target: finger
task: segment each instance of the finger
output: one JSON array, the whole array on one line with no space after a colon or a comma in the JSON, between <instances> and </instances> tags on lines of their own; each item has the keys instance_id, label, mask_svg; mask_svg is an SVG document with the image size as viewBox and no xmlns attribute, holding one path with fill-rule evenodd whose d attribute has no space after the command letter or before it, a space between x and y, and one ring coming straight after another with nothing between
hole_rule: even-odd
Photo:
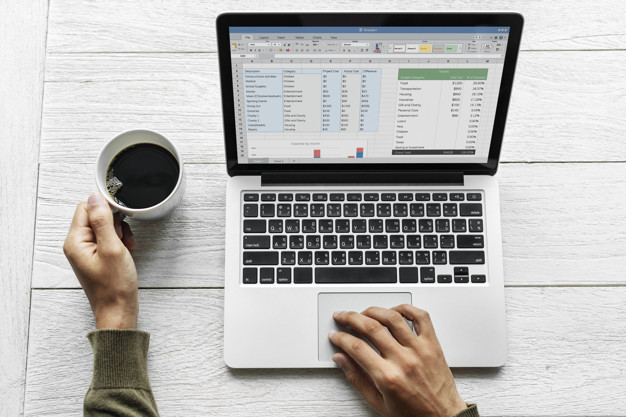
<instances>
[{"instance_id":1,"label":"finger","mask_svg":"<svg viewBox=\"0 0 626 417\"><path fill-rule=\"evenodd\" d=\"M385 326L399 343L404 346L410 346L416 340L416 335L407 323L404 317L398 312L393 310L377 307L371 307L360 313L363 315L371 318L379 322Z\"/></svg>"},{"instance_id":2,"label":"finger","mask_svg":"<svg viewBox=\"0 0 626 417\"><path fill-rule=\"evenodd\" d=\"M403 304L392 308L394 310L398 312L408 319L412 321L418 337L421 336L437 339L432 321L428 312L411 305Z\"/></svg>"},{"instance_id":3,"label":"finger","mask_svg":"<svg viewBox=\"0 0 626 417\"><path fill-rule=\"evenodd\" d=\"M381 393L379 392L370 376L353 360L348 356L343 353L335 353L332 358L335 363L341 368L350 384L360 393L370 406L380 413L382 413L383 407L383 398Z\"/></svg>"},{"instance_id":4,"label":"finger","mask_svg":"<svg viewBox=\"0 0 626 417\"><path fill-rule=\"evenodd\" d=\"M122 221L121 224L122 230L123 232L122 241L127 248L132 251L136 248L136 242L133 235L132 231L128 223Z\"/></svg>"},{"instance_id":5,"label":"finger","mask_svg":"<svg viewBox=\"0 0 626 417\"><path fill-rule=\"evenodd\" d=\"M117 235L120 240L123 236L123 232L121 222L122 222L121 218L121 214L118 212L113 215L115 230Z\"/></svg>"},{"instance_id":6,"label":"finger","mask_svg":"<svg viewBox=\"0 0 626 417\"><path fill-rule=\"evenodd\" d=\"M88 200L87 207L89 218L89 223L96 236L96 241L98 245L98 249L102 249L106 250L114 248L118 245L120 241L115 230L113 214L104 197L99 193L95 193L90 196Z\"/></svg>"},{"instance_id":7,"label":"finger","mask_svg":"<svg viewBox=\"0 0 626 417\"><path fill-rule=\"evenodd\" d=\"M364 341L350 334L339 331L331 331L329 334L329 338L331 342L343 350L349 356L354 360L373 378L380 374L380 371L385 365L384 359L377 353Z\"/></svg>"},{"instance_id":8,"label":"finger","mask_svg":"<svg viewBox=\"0 0 626 417\"><path fill-rule=\"evenodd\" d=\"M383 357L393 352L398 351L400 346L390 333L384 328L380 322L364 315L351 311L341 311L333 314L333 317L337 323L344 326L348 326L354 330L362 336L367 338L381 353Z\"/></svg>"},{"instance_id":9,"label":"finger","mask_svg":"<svg viewBox=\"0 0 626 417\"><path fill-rule=\"evenodd\" d=\"M85 242L92 243L95 241L92 229L90 229L87 208L87 204L84 202L80 202L76 208L69 230L63 245L63 250L67 258L71 259L79 248L80 244Z\"/></svg>"}]
</instances>

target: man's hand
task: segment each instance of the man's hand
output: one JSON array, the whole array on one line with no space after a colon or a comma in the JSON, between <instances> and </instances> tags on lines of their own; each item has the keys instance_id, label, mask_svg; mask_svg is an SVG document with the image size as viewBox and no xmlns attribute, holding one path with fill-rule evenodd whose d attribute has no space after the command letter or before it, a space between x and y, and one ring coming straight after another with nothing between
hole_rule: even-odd
<instances>
[{"instance_id":1,"label":"man's hand","mask_svg":"<svg viewBox=\"0 0 626 417\"><path fill-rule=\"evenodd\" d=\"M338 324L349 327L366 338L380 351L380 355L365 342L350 334L343 332L330 332L329 339L346 353L336 353L332 358L343 370L348 380L374 409L384 416L426 416L451 417L467 408L457 390L453 376L446 362L428 313L410 305L405 304L389 309L374 307L369 308L360 314L355 312L336 312L333 317ZM417 334L406 323L405 319L412 321Z\"/></svg>"},{"instance_id":2,"label":"man's hand","mask_svg":"<svg viewBox=\"0 0 626 417\"><path fill-rule=\"evenodd\" d=\"M136 328L138 311L137 286L137 273L129 250L133 250L136 245L129 225L121 221L118 213L114 216L105 198L101 194L97 193L90 196L87 203L83 202L78 205L69 231L63 246L64 252L88 298L96 320L96 329L121 329Z\"/></svg>"}]
</instances>

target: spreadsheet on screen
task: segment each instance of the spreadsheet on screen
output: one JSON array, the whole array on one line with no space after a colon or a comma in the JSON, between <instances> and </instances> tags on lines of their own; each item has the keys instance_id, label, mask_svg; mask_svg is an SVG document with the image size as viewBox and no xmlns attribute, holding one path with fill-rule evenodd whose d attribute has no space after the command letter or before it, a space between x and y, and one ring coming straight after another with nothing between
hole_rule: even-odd
<instances>
[{"instance_id":1,"label":"spreadsheet on screen","mask_svg":"<svg viewBox=\"0 0 626 417\"><path fill-rule=\"evenodd\" d=\"M510 27L230 27L230 42L237 141L238 163L247 163L483 163L487 162Z\"/></svg>"}]
</instances>

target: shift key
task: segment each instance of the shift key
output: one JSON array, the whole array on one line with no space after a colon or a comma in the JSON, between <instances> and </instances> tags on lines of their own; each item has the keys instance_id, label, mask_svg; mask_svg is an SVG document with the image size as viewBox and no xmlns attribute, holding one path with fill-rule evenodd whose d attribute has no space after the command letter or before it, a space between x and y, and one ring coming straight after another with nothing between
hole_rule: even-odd
<instances>
[{"instance_id":1,"label":"shift key","mask_svg":"<svg viewBox=\"0 0 626 417\"><path fill-rule=\"evenodd\" d=\"M252 252L248 251L243 252L243 265L278 265L279 257L279 252L275 251L256 251Z\"/></svg>"},{"instance_id":2,"label":"shift key","mask_svg":"<svg viewBox=\"0 0 626 417\"><path fill-rule=\"evenodd\" d=\"M474 264L485 264L485 251L454 251L450 250L449 253L449 263L453 265Z\"/></svg>"}]
</instances>

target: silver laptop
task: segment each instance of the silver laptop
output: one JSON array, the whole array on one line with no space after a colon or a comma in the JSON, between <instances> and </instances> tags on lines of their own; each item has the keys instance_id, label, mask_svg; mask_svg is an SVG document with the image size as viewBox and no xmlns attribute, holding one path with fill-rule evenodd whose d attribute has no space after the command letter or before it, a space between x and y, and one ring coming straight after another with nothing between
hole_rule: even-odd
<instances>
[{"instance_id":1,"label":"silver laptop","mask_svg":"<svg viewBox=\"0 0 626 417\"><path fill-rule=\"evenodd\" d=\"M496 174L523 22L519 13L220 14L217 27L228 179L226 207L224 354L226 365L236 368L332 367L335 349L326 336L335 326L331 313L338 310L361 311L370 306L390 307L408 302L429 312L450 367L491 367L503 365L507 356L499 195Z\"/></svg>"}]
</instances>

